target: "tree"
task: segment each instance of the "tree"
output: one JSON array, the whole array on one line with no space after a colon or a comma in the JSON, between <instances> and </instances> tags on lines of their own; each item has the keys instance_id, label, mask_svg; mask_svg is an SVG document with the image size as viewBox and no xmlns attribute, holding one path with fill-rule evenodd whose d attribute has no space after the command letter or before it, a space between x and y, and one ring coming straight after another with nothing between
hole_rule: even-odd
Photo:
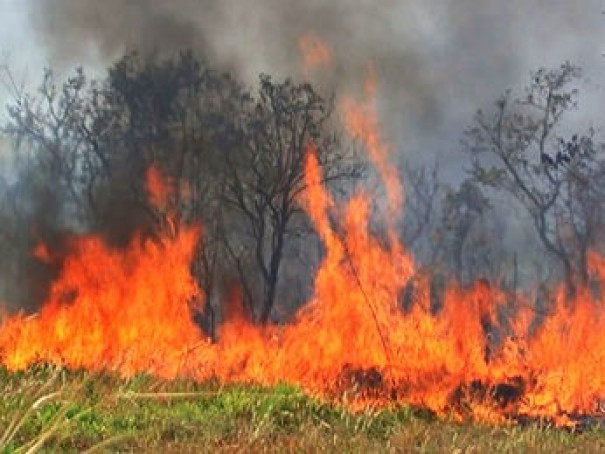
<instances>
[{"instance_id":1,"label":"tree","mask_svg":"<svg viewBox=\"0 0 605 454\"><path fill-rule=\"evenodd\" d=\"M603 149L593 142L594 132L590 130L584 135L574 134L565 139L563 120L565 114L577 107L578 90L572 85L580 76L580 69L566 62L557 69L540 69L534 73L523 97L515 99L509 91L496 102L494 111L490 114L478 110L473 125L467 130L464 150L471 156L471 174L475 181L510 195L520 202L530 216L541 244L562 266L569 291L573 292L577 283L585 283L588 279L587 252L595 243L603 218Z\"/></svg>"},{"instance_id":2,"label":"tree","mask_svg":"<svg viewBox=\"0 0 605 454\"><path fill-rule=\"evenodd\" d=\"M98 218L97 205L100 185L107 181L109 174L106 157L97 145L104 140L108 130L101 127L95 108L103 101L95 81L88 81L82 69L78 68L63 82L58 82L52 70L45 70L43 80L36 95L30 95L15 84L9 69L5 68L4 77L14 96L12 103L7 106L8 118L0 131L15 144L11 156L4 156L11 182L3 188L3 200L0 204L0 217L11 220L1 223L0 240L7 264L2 275L8 283L6 291L19 306L31 309L41 302L57 270L54 264L42 263L34 258L31 251L41 242L54 244L58 252L62 252L61 232L67 230L82 232L92 230Z\"/></svg>"},{"instance_id":3,"label":"tree","mask_svg":"<svg viewBox=\"0 0 605 454\"><path fill-rule=\"evenodd\" d=\"M436 256L456 278L460 282L468 283L480 279L494 279L498 277L496 263L502 262L502 255L497 256L498 252L494 244L495 233L494 226L487 221L495 216L489 201L478 186L471 180L466 179L457 189L447 188L441 203L442 209L442 216L435 235L438 239L435 245Z\"/></svg>"},{"instance_id":4,"label":"tree","mask_svg":"<svg viewBox=\"0 0 605 454\"><path fill-rule=\"evenodd\" d=\"M299 196L305 189L304 176L304 163L308 148L312 143L316 146L320 163L324 171L324 182L334 182L355 178L360 175L361 168L357 161L339 146L336 136L330 130L331 103L327 102L308 84L296 84L289 79L282 82L274 82L269 76L262 75L257 100L246 100L241 115L230 133L235 142L228 149L225 162L227 166L225 200L230 207L242 216L246 233L251 239L251 252L260 277L262 296L257 318L260 323L267 323L275 303L280 269L283 258L285 243L289 236L302 233L295 218L303 214L297 200ZM230 249L239 270L249 298L252 298L253 286L258 280L255 275L246 274L242 262L243 258L231 240Z\"/></svg>"},{"instance_id":5,"label":"tree","mask_svg":"<svg viewBox=\"0 0 605 454\"><path fill-rule=\"evenodd\" d=\"M248 312L262 323L267 323L275 302L281 268L286 254L296 255L300 248L289 239L304 239L311 229L296 200L304 188L304 160L310 143L316 145L327 183L335 183L359 176L361 166L351 153L340 147L330 119L332 103L321 98L309 84L294 84L290 79L278 84L268 76L262 76L256 99L228 74L210 69L190 52L183 52L177 57L158 60L154 55L127 54L109 68L108 77L100 81L88 81L81 68L63 84L57 83L51 71L46 72L38 97L17 90L4 131L18 143L26 143L22 153L24 168L36 168L20 174L38 182L35 187L53 196L52 217L66 221L62 228L103 234L115 244L124 244L136 230L148 235L173 234L180 222L203 224L204 240L191 267L207 297L202 324L214 335L215 305L236 277L243 288ZM160 207L150 201L146 189L146 173L153 166L167 182L168 194Z\"/></svg>"},{"instance_id":6,"label":"tree","mask_svg":"<svg viewBox=\"0 0 605 454\"><path fill-rule=\"evenodd\" d=\"M431 166L423 165L414 166L409 163L404 164L404 180L406 184L406 191L405 212L402 235L404 244L415 252L416 256L426 260L434 248L432 239L436 225L436 214L442 187L438 177L439 167L437 159Z\"/></svg>"},{"instance_id":7,"label":"tree","mask_svg":"<svg viewBox=\"0 0 605 454\"><path fill-rule=\"evenodd\" d=\"M218 319L217 304L231 280L225 240L235 220L228 218L224 205L226 150L233 141L233 125L250 96L242 86L228 74L206 67L204 62L189 52L183 52L177 58L158 60L153 56L143 57L136 53L125 56L110 68L108 83L108 99L113 109L122 120L115 146L122 150L121 172L139 177L123 179L131 186L131 191L156 221L156 225L165 225L168 212L174 222L169 225L177 225L181 222L203 224L203 242L198 246L192 269L206 296L203 313L195 315L207 333L215 338L215 325ZM158 166L170 184L170 195L167 200L169 206L160 211L148 204L144 189L144 173L150 165Z\"/></svg>"},{"instance_id":8,"label":"tree","mask_svg":"<svg viewBox=\"0 0 605 454\"><path fill-rule=\"evenodd\" d=\"M108 167L107 158L96 145L106 132L97 128L95 113L91 108L99 101L99 93L94 84L89 84L82 69L78 68L64 83L58 84L52 71L46 70L36 98L15 87L15 96L14 103L8 107L9 121L3 126L2 131L14 140L20 152L17 161L28 167L35 166L41 177L53 183L49 188L56 196L56 200L61 202L58 207L61 213L56 217L72 228L86 228L93 218L96 205L95 191L98 180L107 175Z\"/></svg>"}]
</instances>

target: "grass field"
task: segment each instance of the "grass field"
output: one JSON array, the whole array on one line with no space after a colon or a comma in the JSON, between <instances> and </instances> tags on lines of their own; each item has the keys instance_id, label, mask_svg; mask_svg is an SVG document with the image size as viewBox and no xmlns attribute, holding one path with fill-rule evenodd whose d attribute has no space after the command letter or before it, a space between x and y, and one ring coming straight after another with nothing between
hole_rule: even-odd
<instances>
[{"instance_id":1,"label":"grass field","mask_svg":"<svg viewBox=\"0 0 605 454\"><path fill-rule=\"evenodd\" d=\"M25 372L11 373L0 367L0 452L70 451L74 452L139 451L190 452L286 452L290 451L367 452L518 452L523 451L592 452L605 450L605 427L594 425L580 433L536 424L522 427L518 425L494 426L463 424L436 418L427 412L405 408L370 410L355 414L340 407L308 397L295 387L282 385L269 389L248 385L199 384L186 381L166 382L145 375L126 380L108 375L38 366Z\"/></svg>"}]
</instances>

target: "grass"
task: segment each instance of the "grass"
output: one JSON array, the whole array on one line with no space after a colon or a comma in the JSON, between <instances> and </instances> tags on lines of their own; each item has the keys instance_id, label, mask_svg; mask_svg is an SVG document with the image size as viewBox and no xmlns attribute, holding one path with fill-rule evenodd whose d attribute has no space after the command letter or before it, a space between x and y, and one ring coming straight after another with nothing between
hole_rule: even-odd
<instances>
[{"instance_id":1,"label":"grass","mask_svg":"<svg viewBox=\"0 0 605 454\"><path fill-rule=\"evenodd\" d=\"M108 451L237 452L259 451L397 452L596 452L605 450L605 428L595 425L581 433L537 426L491 426L439 420L427 413L407 408L377 409L354 414L345 409L308 397L295 387L280 385L269 389L251 385L227 385L181 381L167 382L143 375L125 380L106 374L94 374L83 371L68 371L47 366L38 366L22 372L12 373L0 368L0 452L104 452Z\"/></svg>"}]
</instances>

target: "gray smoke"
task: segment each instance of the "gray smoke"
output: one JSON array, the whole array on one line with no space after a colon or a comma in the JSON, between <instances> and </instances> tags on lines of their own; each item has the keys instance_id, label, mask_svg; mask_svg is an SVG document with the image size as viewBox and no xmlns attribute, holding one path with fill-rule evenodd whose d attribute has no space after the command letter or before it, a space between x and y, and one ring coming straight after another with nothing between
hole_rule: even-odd
<instances>
[{"instance_id":1,"label":"gray smoke","mask_svg":"<svg viewBox=\"0 0 605 454\"><path fill-rule=\"evenodd\" d=\"M598 120L604 98L599 83L605 76L605 61L601 55L605 47L605 18L601 15L602 3L596 0L573 2L537 0L471 0L449 1L427 0L304 0L44 0L28 0L33 39L46 51L50 67L67 70L77 65L101 71L126 52L134 50L169 55L181 49L191 49L207 60L210 65L235 72L246 84L253 85L261 72L280 77L303 78L298 41L304 34L312 34L322 39L332 50L334 65L324 71L310 74L311 81L328 91L340 94L358 91L362 86L368 63L373 63L378 75L380 108L387 135L401 159L430 160L439 155L443 177L457 181L463 174L463 158L459 152L459 140L476 109L487 106L507 88L523 89L531 71L543 66L554 67L568 60L583 67L587 76L586 93L579 116ZM512 242L519 241L519 234L512 233Z\"/></svg>"},{"instance_id":2,"label":"gray smoke","mask_svg":"<svg viewBox=\"0 0 605 454\"><path fill-rule=\"evenodd\" d=\"M128 48L135 48L143 52L155 50L170 51L197 46L201 36L198 27L191 19L175 14L169 2L134 0L130 1L110 0L102 2L70 0L50 0L31 3L31 16L34 29L39 32L44 42L48 44L48 52L52 61L60 64L77 62L88 53L97 52L106 60L112 59Z\"/></svg>"},{"instance_id":3,"label":"gray smoke","mask_svg":"<svg viewBox=\"0 0 605 454\"><path fill-rule=\"evenodd\" d=\"M300 0L171 0L48 0L41 2L30 0L31 20L41 42L46 47L52 65L85 64L91 61L106 64L128 50L171 52L183 48L192 48L208 58L211 64L237 71L251 85L261 71L275 75L300 77L299 36L311 32L325 41L333 50L335 66L317 82L338 92L355 90L360 87L368 62L373 61L378 71L382 96L381 107L389 135L405 155L415 157L439 154L450 164L460 159L455 153L461 131L470 120L474 110L488 103L507 88L523 86L530 71L540 66L552 66L570 60L585 67L595 80L604 75L601 53L605 27L600 1L558 2L539 0L474 0L454 2L431 0L352 0L346 1Z\"/></svg>"}]
</instances>

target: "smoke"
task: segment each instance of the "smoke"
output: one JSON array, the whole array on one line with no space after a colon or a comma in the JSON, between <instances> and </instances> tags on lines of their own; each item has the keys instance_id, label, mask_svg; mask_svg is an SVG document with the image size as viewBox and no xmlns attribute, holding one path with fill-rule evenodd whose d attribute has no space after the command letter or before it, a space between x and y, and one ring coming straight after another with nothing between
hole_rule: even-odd
<instances>
[{"instance_id":1,"label":"smoke","mask_svg":"<svg viewBox=\"0 0 605 454\"><path fill-rule=\"evenodd\" d=\"M207 58L214 65L235 71L251 85L261 71L283 77L302 75L298 38L311 32L331 47L335 65L322 74L314 74L315 82L337 92L357 90L361 85L368 63L372 62L378 69L383 92L388 93L388 102L384 103L385 112L394 117L391 124L402 124L400 112L414 112L406 117L409 122L427 127L440 120L439 78L435 72L429 70L426 60L435 57L422 54L427 50L437 58L447 38L431 18L433 8L443 15L442 7L413 5L403 8L400 2L383 2L378 8L373 1L331 2L312 0L308 2L259 0L253 2L227 1L142 1L112 0L105 2L67 0L52 0L31 6L32 22L53 63L61 65L79 64L97 54L100 64L107 64L128 50L135 49L144 52L170 53L182 48L191 48Z\"/></svg>"},{"instance_id":2,"label":"smoke","mask_svg":"<svg viewBox=\"0 0 605 454\"><path fill-rule=\"evenodd\" d=\"M455 151L461 131L470 120L474 110L488 103L506 89L524 85L530 71L540 66L558 65L567 59L586 67L601 59L598 44L603 42L605 26L600 16L601 4L595 0L555 6L542 0L442 2L434 1L355 0L346 2L257 0L248 2L236 0L172 0L111 0L102 2L73 0L49 0L30 4L32 24L54 64L85 64L92 60L104 66L130 49L170 53L183 48L191 48L204 56L214 65L235 71L251 85L261 71L283 77L302 77L298 38L311 32L331 47L334 66L321 74L311 75L315 82L329 90L350 92L360 88L368 63L372 61L378 70L382 96L381 108L388 134L406 156L416 158L439 155L450 165L460 160ZM605 75L601 65L595 68L594 76Z\"/></svg>"},{"instance_id":3,"label":"smoke","mask_svg":"<svg viewBox=\"0 0 605 454\"><path fill-rule=\"evenodd\" d=\"M197 42L201 37L197 25L190 19L174 14L170 3L166 2L137 0L130 1L110 0L103 2L68 0L51 0L31 6L31 15L34 28L39 32L42 39L48 44L47 48L51 61L60 64L77 62L90 51L97 52L102 59L109 60L124 52L125 48L135 48L145 53L156 50L169 52L184 48L192 48L201 45Z\"/></svg>"},{"instance_id":4,"label":"smoke","mask_svg":"<svg viewBox=\"0 0 605 454\"><path fill-rule=\"evenodd\" d=\"M279 77L309 78L327 92L350 93L361 89L369 62L376 68L379 82L379 106L387 137L403 160L429 160L440 156L444 176L455 181L463 174L458 142L475 109L487 105L507 88L521 88L527 80L530 71L541 66L557 66L567 59L582 66L593 80L605 75L599 46L605 41L605 23L600 15L602 4L596 0L559 4L538 0L444 2L435 0L384 1L266 0L171 0L48 0L41 2L30 0L28 6L34 40L45 49L51 67L65 69L78 65L101 71L126 52L133 50L169 55L183 49L191 49L215 67L231 71L251 86L262 72ZM332 66L305 74L301 67L299 37L310 34L322 40L331 49ZM601 104L598 96L592 96L593 107L584 111L591 117Z\"/></svg>"}]
</instances>

